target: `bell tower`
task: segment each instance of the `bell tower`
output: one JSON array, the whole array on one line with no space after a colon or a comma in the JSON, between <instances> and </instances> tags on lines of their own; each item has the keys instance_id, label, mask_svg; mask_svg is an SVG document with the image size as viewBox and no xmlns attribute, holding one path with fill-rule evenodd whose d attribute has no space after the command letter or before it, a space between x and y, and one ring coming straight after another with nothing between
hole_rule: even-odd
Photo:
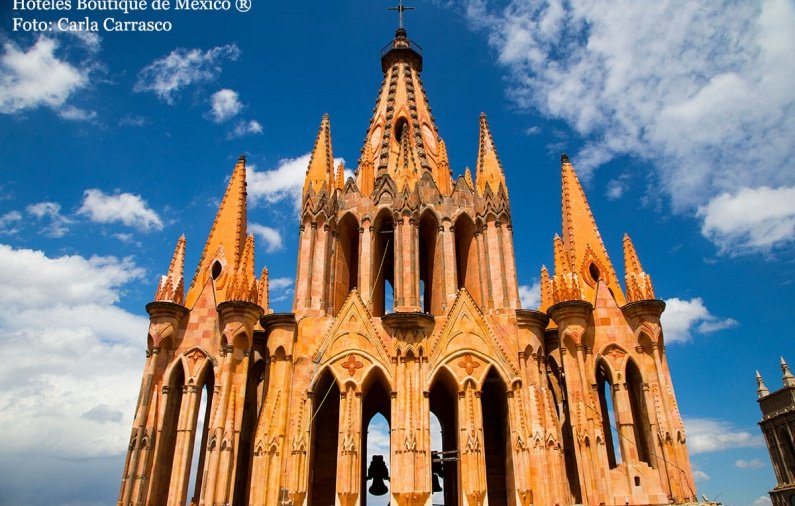
<instances>
[{"instance_id":1,"label":"bell tower","mask_svg":"<svg viewBox=\"0 0 795 506\"><path fill-rule=\"evenodd\" d=\"M118 505L365 506L370 492L397 506L635 505L683 504L696 498L682 424L667 363L660 317L663 307L628 235L624 238L625 293L602 240L570 159L562 157L562 235L553 239L554 271L541 270L541 308L529 309L520 306L509 192L496 140L485 114L480 114L475 169L455 178L422 81L423 49L410 39L402 23L381 53L382 82L352 178L333 159L331 117L322 115L302 187L294 300L291 313L273 313L268 307L267 271L254 278L254 239L246 233L245 159L238 160L187 293L183 277L186 238L179 239L168 271L147 308L151 319L146 362ZM368 460L368 446L373 447L371 423L380 416L388 427L389 450ZM528 196L541 198L546 189L527 187Z\"/></svg>"}]
</instances>

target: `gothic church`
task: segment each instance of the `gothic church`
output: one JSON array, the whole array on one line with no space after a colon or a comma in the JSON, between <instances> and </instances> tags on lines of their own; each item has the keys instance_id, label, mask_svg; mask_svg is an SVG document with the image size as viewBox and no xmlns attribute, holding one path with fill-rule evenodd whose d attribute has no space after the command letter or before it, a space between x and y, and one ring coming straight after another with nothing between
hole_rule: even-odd
<instances>
[{"instance_id":1,"label":"gothic church","mask_svg":"<svg viewBox=\"0 0 795 506\"><path fill-rule=\"evenodd\" d=\"M481 114L477 169L453 180L446 150L420 79L422 54L401 27L382 55L383 80L354 177L344 181L343 166L334 167L330 119L322 117L303 188L293 313L274 313L269 307L268 270L255 277L253 236L247 233L245 158L237 162L190 285L185 291L183 236L147 310L150 316L146 361L117 505L364 506L369 486L388 495L378 504L472 506L657 505L694 502L696 495L684 431L669 371L660 319L665 304L658 299L628 236L624 236L624 287L619 281L571 162L562 156L562 235L553 237L554 273L541 268L541 308L520 307L508 188L486 117ZM388 469L367 461L367 426L378 413L389 422L390 452L382 458ZM441 425L441 447L432 449L431 416Z\"/></svg>"}]
</instances>

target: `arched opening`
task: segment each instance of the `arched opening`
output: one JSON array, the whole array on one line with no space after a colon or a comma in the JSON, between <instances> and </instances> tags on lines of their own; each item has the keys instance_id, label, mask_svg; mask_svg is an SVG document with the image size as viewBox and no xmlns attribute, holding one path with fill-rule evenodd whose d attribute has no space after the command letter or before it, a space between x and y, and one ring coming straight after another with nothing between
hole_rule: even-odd
<instances>
[{"instance_id":1,"label":"arched opening","mask_svg":"<svg viewBox=\"0 0 795 506\"><path fill-rule=\"evenodd\" d=\"M438 223L433 213L429 211L424 213L419 223L419 243L420 281L423 312L431 314L441 314L443 287L441 272L441 262L437 261Z\"/></svg>"},{"instance_id":2,"label":"arched opening","mask_svg":"<svg viewBox=\"0 0 795 506\"><path fill-rule=\"evenodd\" d=\"M478 258L476 234L476 229L474 224L469 216L465 214L461 214L455 223L455 238L456 260L457 286L459 289L465 287L478 305L482 304L481 294L478 270Z\"/></svg>"},{"instance_id":3,"label":"arched opening","mask_svg":"<svg viewBox=\"0 0 795 506\"><path fill-rule=\"evenodd\" d=\"M613 436L613 431L617 430L617 426L615 416L615 405L613 395L613 381L610 370L606 364L600 360L597 364L596 372L597 388L599 398L602 421L602 426L609 465L611 469L616 468L618 463L621 462L620 455L616 454Z\"/></svg>"},{"instance_id":4,"label":"arched opening","mask_svg":"<svg viewBox=\"0 0 795 506\"><path fill-rule=\"evenodd\" d=\"M510 431L509 427L506 386L494 368L492 367L485 379L482 389L481 396L487 484L488 505L493 506L508 506L508 490L513 490L512 463L508 435Z\"/></svg>"},{"instance_id":5,"label":"arched opening","mask_svg":"<svg viewBox=\"0 0 795 506\"><path fill-rule=\"evenodd\" d=\"M439 505L444 504L444 490L442 486L444 479L445 462L443 460L443 444L442 446L443 434L440 421L437 416L432 411L430 414L430 433L432 457L431 471L432 475L432 505Z\"/></svg>"},{"instance_id":6,"label":"arched opening","mask_svg":"<svg viewBox=\"0 0 795 506\"><path fill-rule=\"evenodd\" d=\"M214 389L214 374L212 364L208 361L199 380L200 390L198 401L198 407L195 411L196 420L193 425L195 430L189 443L193 448L191 455L190 478L188 489L189 493L189 502L198 504L200 499L206 462L208 440L212 411L212 404Z\"/></svg>"},{"instance_id":7,"label":"arched opening","mask_svg":"<svg viewBox=\"0 0 795 506\"><path fill-rule=\"evenodd\" d=\"M340 392L334 377L327 368L317 383L313 391L312 428L312 446L310 468L312 474L310 479L311 487L309 493L310 499L309 506L325 506L335 504L339 422Z\"/></svg>"},{"instance_id":8,"label":"arched opening","mask_svg":"<svg viewBox=\"0 0 795 506\"><path fill-rule=\"evenodd\" d=\"M549 355L547 359L547 375L549 386L553 396L561 426L562 442L564 453L564 461L569 489L576 503L582 503L582 498L574 442L572 426L568 413L568 401L565 380L562 370L553 356Z\"/></svg>"},{"instance_id":9,"label":"arched opening","mask_svg":"<svg viewBox=\"0 0 795 506\"><path fill-rule=\"evenodd\" d=\"M652 439L649 430L650 425L648 417L648 411L643 394L643 384L640 372L634 361L630 359L627 364L626 369L626 378L633 421L633 427L639 460L651 465L652 463L650 448L652 443Z\"/></svg>"},{"instance_id":10,"label":"arched opening","mask_svg":"<svg viewBox=\"0 0 795 506\"><path fill-rule=\"evenodd\" d=\"M781 453L784 473L788 475L788 482L795 481L795 447L786 427L781 427L778 431L778 442Z\"/></svg>"},{"instance_id":11,"label":"arched opening","mask_svg":"<svg viewBox=\"0 0 795 506\"><path fill-rule=\"evenodd\" d=\"M337 245L335 260L334 275L333 299L334 315L338 312L351 290L358 287L359 235L359 225L356 219L352 214L348 213L343 217L338 226Z\"/></svg>"},{"instance_id":12,"label":"arched opening","mask_svg":"<svg viewBox=\"0 0 795 506\"><path fill-rule=\"evenodd\" d=\"M361 484L361 490L362 506L369 504L381 504L388 500L388 496L371 494L369 490L373 484L374 480L368 480L368 471L375 455L382 457L388 472L391 468L390 455L390 437L391 401L385 379L377 372L371 384L363 389L365 393L362 400L362 426L364 430L362 434L361 454L366 457L362 459ZM389 487L389 481L385 481L386 486Z\"/></svg>"},{"instance_id":13,"label":"arched opening","mask_svg":"<svg viewBox=\"0 0 795 506\"><path fill-rule=\"evenodd\" d=\"M394 302L394 223L391 213L386 209L378 214L374 224L374 239L372 272L373 286L372 300L374 316L384 316L385 312L385 304L387 296L386 289L388 285Z\"/></svg>"},{"instance_id":14,"label":"arched opening","mask_svg":"<svg viewBox=\"0 0 795 506\"><path fill-rule=\"evenodd\" d=\"M441 435L441 452L433 455L432 469L434 462L441 473L440 484L442 488L441 494L443 498L441 504L434 499L434 505L458 506L458 468L459 454L457 428L457 387L455 381L446 369L441 369L434 379L429 393L430 410L439 422Z\"/></svg>"},{"instance_id":15,"label":"arched opening","mask_svg":"<svg viewBox=\"0 0 795 506\"><path fill-rule=\"evenodd\" d=\"M156 462L160 463L161 467L156 476L157 481L155 489L156 504L167 504L173 466L173 458L175 451L177 427L185 380L184 370L181 362L177 362L170 373L163 426L160 435L160 450Z\"/></svg>"},{"instance_id":16,"label":"arched opening","mask_svg":"<svg viewBox=\"0 0 795 506\"><path fill-rule=\"evenodd\" d=\"M253 460L253 449L256 426L260 404L259 400L260 386L265 381L266 369L266 360L259 359L250 368L247 383L238 450L233 501L233 506L243 506L249 504L248 497L250 489L249 482Z\"/></svg>"},{"instance_id":17,"label":"arched opening","mask_svg":"<svg viewBox=\"0 0 795 506\"><path fill-rule=\"evenodd\" d=\"M404 135L407 135L409 133L408 126L408 122L406 118L401 116L396 121L394 127L394 137L396 144L400 145L402 141Z\"/></svg>"}]
</instances>

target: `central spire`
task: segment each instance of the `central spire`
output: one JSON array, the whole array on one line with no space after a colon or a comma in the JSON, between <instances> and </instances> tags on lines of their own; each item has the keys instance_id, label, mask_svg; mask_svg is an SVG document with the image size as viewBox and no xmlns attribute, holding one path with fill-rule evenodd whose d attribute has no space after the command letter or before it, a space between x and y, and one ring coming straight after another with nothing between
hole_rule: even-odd
<instances>
[{"instance_id":1,"label":"central spire","mask_svg":"<svg viewBox=\"0 0 795 506\"><path fill-rule=\"evenodd\" d=\"M382 49L381 63L384 79L381 86L365 140L357 178L357 187L364 190L373 188L375 179L388 175L397 182L400 175L399 192L407 185L411 191L426 171L441 190L451 188L449 165L420 76L423 63L421 47L408 38L406 30L401 26L396 30L394 39ZM416 165L416 172L399 174L399 163L409 160ZM411 8L403 6L402 0L398 7L392 8L400 13ZM372 162L372 170L367 170Z\"/></svg>"}]
</instances>

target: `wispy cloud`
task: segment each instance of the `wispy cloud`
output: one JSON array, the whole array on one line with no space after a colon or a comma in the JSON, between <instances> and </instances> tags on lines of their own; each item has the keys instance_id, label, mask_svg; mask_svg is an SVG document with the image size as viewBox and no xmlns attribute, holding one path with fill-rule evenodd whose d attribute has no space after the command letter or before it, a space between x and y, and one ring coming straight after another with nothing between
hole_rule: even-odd
<instances>
[{"instance_id":1,"label":"wispy cloud","mask_svg":"<svg viewBox=\"0 0 795 506\"><path fill-rule=\"evenodd\" d=\"M692 332L695 331L702 334L715 332L736 326L739 322L730 318L721 318L711 314L700 297L687 300L676 298L665 299L666 308L661 317L661 321L664 332L666 343L681 342L688 342L692 337Z\"/></svg>"},{"instance_id":2,"label":"wispy cloud","mask_svg":"<svg viewBox=\"0 0 795 506\"><path fill-rule=\"evenodd\" d=\"M501 6L486 0L469 0L466 4L468 20L485 33L510 77L509 94L520 106L566 122L584 140L584 146L574 158L581 175L587 177L594 169L620 155L629 155L650 162L654 182L649 191L664 196L675 212L692 214L701 206L708 206L698 216L705 220L706 234L725 252L735 246L748 250L770 248L769 243L752 235L743 221L724 222L725 229L707 223L712 199L723 194L753 198L737 192L742 188L762 194L774 189L790 192L795 182L795 35L795 4L786 0L740 1L699 3L677 0L650 5L633 1L545 0L534 2L511 0ZM774 229L773 241L794 236L787 220L778 220L775 226L768 220L761 227ZM613 187L612 197L619 193L618 187Z\"/></svg>"},{"instance_id":3,"label":"wispy cloud","mask_svg":"<svg viewBox=\"0 0 795 506\"><path fill-rule=\"evenodd\" d=\"M0 235L15 235L19 230L19 225L22 219L22 214L18 211L14 210L6 213L0 216Z\"/></svg>"},{"instance_id":4,"label":"wispy cloud","mask_svg":"<svg viewBox=\"0 0 795 506\"><path fill-rule=\"evenodd\" d=\"M63 237L69 230L69 226L74 222L69 218L61 214L61 208L60 204L53 202L40 202L26 207L27 213L33 216L39 222L43 224L42 233L47 236L56 238Z\"/></svg>"},{"instance_id":5,"label":"wispy cloud","mask_svg":"<svg viewBox=\"0 0 795 506\"><path fill-rule=\"evenodd\" d=\"M147 231L151 229L159 230L163 229L163 222L157 213L148 207L147 203L138 195L127 193L120 193L109 195L98 189L89 189L84 192L84 200L77 213L88 217L91 221L99 223L110 223L119 222L142 231Z\"/></svg>"},{"instance_id":6,"label":"wispy cloud","mask_svg":"<svg viewBox=\"0 0 795 506\"><path fill-rule=\"evenodd\" d=\"M282 249L283 245L283 240L280 232L273 228L255 223L250 223L248 226L248 230L258 238L264 241L266 245L266 252L273 252Z\"/></svg>"},{"instance_id":7,"label":"wispy cloud","mask_svg":"<svg viewBox=\"0 0 795 506\"><path fill-rule=\"evenodd\" d=\"M280 160L276 168L262 171L257 171L252 163L247 166L248 197L253 206L259 203L274 204L284 201L291 201L296 210L300 208L302 196L302 191L306 173L312 153L307 153L295 158L289 158ZM337 157L334 161L335 166L345 160Z\"/></svg>"},{"instance_id":8,"label":"wispy cloud","mask_svg":"<svg viewBox=\"0 0 795 506\"><path fill-rule=\"evenodd\" d=\"M540 281L536 281L531 285L519 285L519 292L522 308L527 309L536 309L540 306L541 298L541 288Z\"/></svg>"},{"instance_id":9,"label":"wispy cloud","mask_svg":"<svg viewBox=\"0 0 795 506\"><path fill-rule=\"evenodd\" d=\"M235 116L240 112L242 105L239 100L239 96L236 91L229 89L221 89L213 94L210 99L211 105L211 111L214 121L219 122L223 122Z\"/></svg>"},{"instance_id":10,"label":"wispy cloud","mask_svg":"<svg viewBox=\"0 0 795 506\"><path fill-rule=\"evenodd\" d=\"M751 447L760 447L764 445L762 435L755 431L739 429L727 421L707 418L684 418L688 438L687 442L690 455L727 450L732 448Z\"/></svg>"},{"instance_id":11,"label":"wispy cloud","mask_svg":"<svg viewBox=\"0 0 795 506\"><path fill-rule=\"evenodd\" d=\"M228 138L235 138L242 137L247 135L260 134L263 132L263 128L261 124L256 120L244 120L237 123L232 131L228 133Z\"/></svg>"},{"instance_id":12,"label":"wispy cloud","mask_svg":"<svg viewBox=\"0 0 795 506\"><path fill-rule=\"evenodd\" d=\"M167 55L154 61L145 67L139 72L137 81L134 87L134 91L141 92L153 92L162 100L169 104L173 104L176 96L182 89L194 83L210 81L216 78L222 70L222 63L227 60L236 60L239 56L241 50L234 44L215 47L209 50L177 48L172 51Z\"/></svg>"},{"instance_id":13,"label":"wispy cloud","mask_svg":"<svg viewBox=\"0 0 795 506\"><path fill-rule=\"evenodd\" d=\"M11 41L5 42L0 60L0 113L13 114L43 106L53 109L66 119L82 119L76 117L79 109L67 106L67 101L75 92L88 86L90 70L78 68L67 61L59 58L55 53L59 45L56 39L40 36L32 46L26 49L21 49Z\"/></svg>"}]
</instances>

